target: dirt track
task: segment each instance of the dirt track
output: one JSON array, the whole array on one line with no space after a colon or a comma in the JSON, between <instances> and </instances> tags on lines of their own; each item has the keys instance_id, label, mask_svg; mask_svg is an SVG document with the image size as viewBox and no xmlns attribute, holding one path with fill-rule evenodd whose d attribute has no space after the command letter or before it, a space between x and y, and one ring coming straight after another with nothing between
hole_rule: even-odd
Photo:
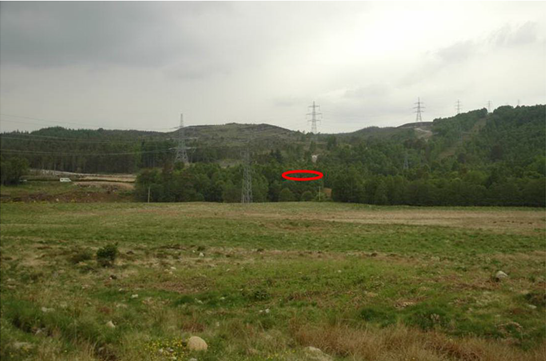
<instances>
[{"instance_id":1,"label":"dirt track","mask_svg":"<svg viewBox=\"0 0 546 361\"><path fill-rule=\"evenodd\" d=\"M82 187L91 186L95 187L110 188L120 190L133 190L134 188L134 184L132 183L125 183L113 181L86 181L84 182L78 181L73 183L76 185Z\"/></svg>"},{"instance_id":2,"label":"dirt track","mask_svg":"<svg viewBox=\"0 0 546 361\"><path fill-rule=\"evenodd\" d=\"M279 218L290 219L315 220L368 224L386 224L445 226L450 227L506 231L510 233L528 233L546 229L546 211L526 210L481 210L477 209L465 210L451 210L419 209L395 210L381 209L353 211L333 208L331 212L317 212L311 217L305 214L278 214ZM265 214L252 210L246 214L253 216L272 217L271 213Z\"/></svg>"}]
</instances>

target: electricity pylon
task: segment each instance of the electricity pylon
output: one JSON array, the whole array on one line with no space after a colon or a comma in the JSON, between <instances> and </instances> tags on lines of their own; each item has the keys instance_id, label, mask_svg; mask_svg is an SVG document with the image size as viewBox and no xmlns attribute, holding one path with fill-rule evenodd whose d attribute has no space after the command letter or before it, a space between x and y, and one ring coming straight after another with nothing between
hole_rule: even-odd
<instances>
[{"instance_id":1,"label":"electricity pylon","mask_svg":"<svg viewBox=\"0 0 546 361\"><path fill-rule=\"evenodd\" d=\"M460 114L461 106L460 100L457 100L456 104L455 108L456 107L457 114Z\"/></svg>"},{"instance_id":2,"label":"electricity pylon","mask_svg":"<svg viewBox=\"0 0 546 361\"><path fill-rule=\"evenodd\" d=\"M307 113L307 115L311 115L311 120L307 120L311 122L311 133L315 135L316 137L317 131L317 121L320 121L320 119L317 119L317 116L321 116L323 114L315 110L318 108L320 109L320 106L316 105L314 100L313 103L311 106L308 106L313 110L309 113Z\"/></svg>"},{"instance_id":3,"label":"electricity pylon","mask_svg":"<svg viewBox=\"0 0 546 361\"><path fill-rule=\"evenodd\" d=\"M188 164L189 162L187 151L188 148L186 147L185 140L185 134L183 120L183 114L181 114L180 117L180 126L178 129L178 145L176 149L175 163L176 162L183 162L184 164Z\"/></svg>"},{"instance_id":4,"label":"electricity pylon","mask_svg":"<svg viewBox=\"0 0 546 361\"><path fill-rule=\"evenodd\" d=\"M409 168L409 164L408 153L406 150L404 157L404 163L403 168L404 170L408 170Z\"/></svg>"},{"instance_id":5,"label":"electricity pylon","mask_svg":"<svg viewBox=\"0 0 546 361\"><path fill-rule=\"evenodd\" d=\"M416 106L414 107L416 115L416 123L419 123L417 124L422 125L422 114L424 111L424 104L418 97L418 102L415 103Z\"/></svg>"},{"instance_id":6,"label":"electricity pylon","mask_svg":"<svg viewBox=\"0 0 546 361\"><path fill-rule=\"evenodd\" d=\"M242 155L243 157L243 171L242 190L241 203L253 203L252 186L252 176L250 156L249 145L248 143Z\"/></svg>"}]
</instances>

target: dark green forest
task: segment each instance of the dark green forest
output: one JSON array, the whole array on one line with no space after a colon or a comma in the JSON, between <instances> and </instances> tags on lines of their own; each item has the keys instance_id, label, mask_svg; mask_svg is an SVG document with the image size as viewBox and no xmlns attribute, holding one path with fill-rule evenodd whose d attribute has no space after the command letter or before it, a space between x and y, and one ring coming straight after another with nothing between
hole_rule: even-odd
<instances>
[{"instance_id":1,"label":"dark green forest","mask_svg":"<svg viewBox=\"0 0 546 361\"><path fill-rule=\"evenodd\" d=\"M31 168L39 168L91 173L138 173L136 192L137 199L164 202L187 201L239 202L241 198L242 171L240 152L248 146L252 156L253 197L255 202L302 201L325 199L320 189L330 189L333 201L387 205L452 206L545 206L546 160L545 105L515 107L503 106L490 113L484 108L448 118L435 119L432 123L408 125L396 128L367 128L353 133L332 135L322 134L316 136L265 125L237 125L189 127L187 133L198 139L189 141L192 164L174 163L177 134L133 131L73 130L56 127L28 133L13 132L1 134L3 164L16 157L27 161ZM318 181L306 182L286 181L281 176L282 172L292 169L312 169L324 172L324 178ZM317 163L311 162L312 154L318 154Z\"/></svg>"}]
</instances>

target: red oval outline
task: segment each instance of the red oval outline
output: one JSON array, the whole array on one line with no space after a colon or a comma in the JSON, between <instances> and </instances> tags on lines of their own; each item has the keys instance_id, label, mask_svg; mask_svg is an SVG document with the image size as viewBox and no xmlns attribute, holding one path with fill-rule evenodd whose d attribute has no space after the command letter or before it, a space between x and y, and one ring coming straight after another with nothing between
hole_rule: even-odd
<instances>
[{"instance_id":1,"label":"red oval outline","mask_svg":"<svg viewBox=\"0 0 546 361\"><path fill-rule=\"evenodd\" d=\"M321 172L312 170L290 170L292 171L287 171L281 174L284 179L296 181L308 181L317 180L323 178L324 175ZM314 177L299 178L295 177L289 177L288 174L293 174L295 173L306 173L315 174L318 176Z\"/></svg>"}]
</instances>

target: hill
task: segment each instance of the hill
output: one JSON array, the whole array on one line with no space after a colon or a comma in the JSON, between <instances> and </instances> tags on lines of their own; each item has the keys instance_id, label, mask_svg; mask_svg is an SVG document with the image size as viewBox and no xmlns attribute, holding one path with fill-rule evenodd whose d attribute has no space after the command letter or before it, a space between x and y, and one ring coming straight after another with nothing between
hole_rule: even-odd
<instances>
[{"instance_id":1,"label":"hill","mask_svg":"<svg viewBox=\"0 0 546 361\"><path fill-rule=\"evenodd\" d=\"M51 127L29 132L9 132L0 135L2 156L7 157L16 155L25 157L29 161L32 168L40 168L73 172L94 173L133 173L142 168L160 166L168 161L172 161L179 136L177 131L163 133L159 132L128 130L110 130L68 129L61 127ZM228 159L239 159L241 150L249 145L257 152L286 147L290 144L304 144L307 137L302 133L266 124L241 124L232 123L223 125L190 126L185 128L186 144L190 149L189 154L193 162L210 162Z\"/></svg>"},{"instance_id":2,"label":"hill","mask_svg":"<svg viewBox=\"0 0 546 361\"><path fill-rule=\"evenodd\" d=\"M332 187L332 196L336 201L383 204L443 205L544 205L544 180L546 172L545 106L501 107L489 114L485 108L422 124L407 124L399 127L367 128L352 133L311 135L265 124L233 124L189 127L185 129L189 155L194 165L183 171L184 165L174 163L177 132L165 133L110 130L73 130L56 127L29 133L6 133L1 135L3 164L16 157L24 157L32 168L50 169L86 173L136 173L143 169L160 169L141 177L136 187L137 197L141 197L153 183L158 186L151 199L163 201L204 200L219 201L236 201L240 198L242 173L240 166L241 151L248 148L252 155L254 197L256 201L298 200L318 197L317 186ZM317 169L325 174L324 179L312 184L283 181L279 174L288 169ZM318 155L318 161L312 163L312 155Z\"/></svg>"}]
</instances>

